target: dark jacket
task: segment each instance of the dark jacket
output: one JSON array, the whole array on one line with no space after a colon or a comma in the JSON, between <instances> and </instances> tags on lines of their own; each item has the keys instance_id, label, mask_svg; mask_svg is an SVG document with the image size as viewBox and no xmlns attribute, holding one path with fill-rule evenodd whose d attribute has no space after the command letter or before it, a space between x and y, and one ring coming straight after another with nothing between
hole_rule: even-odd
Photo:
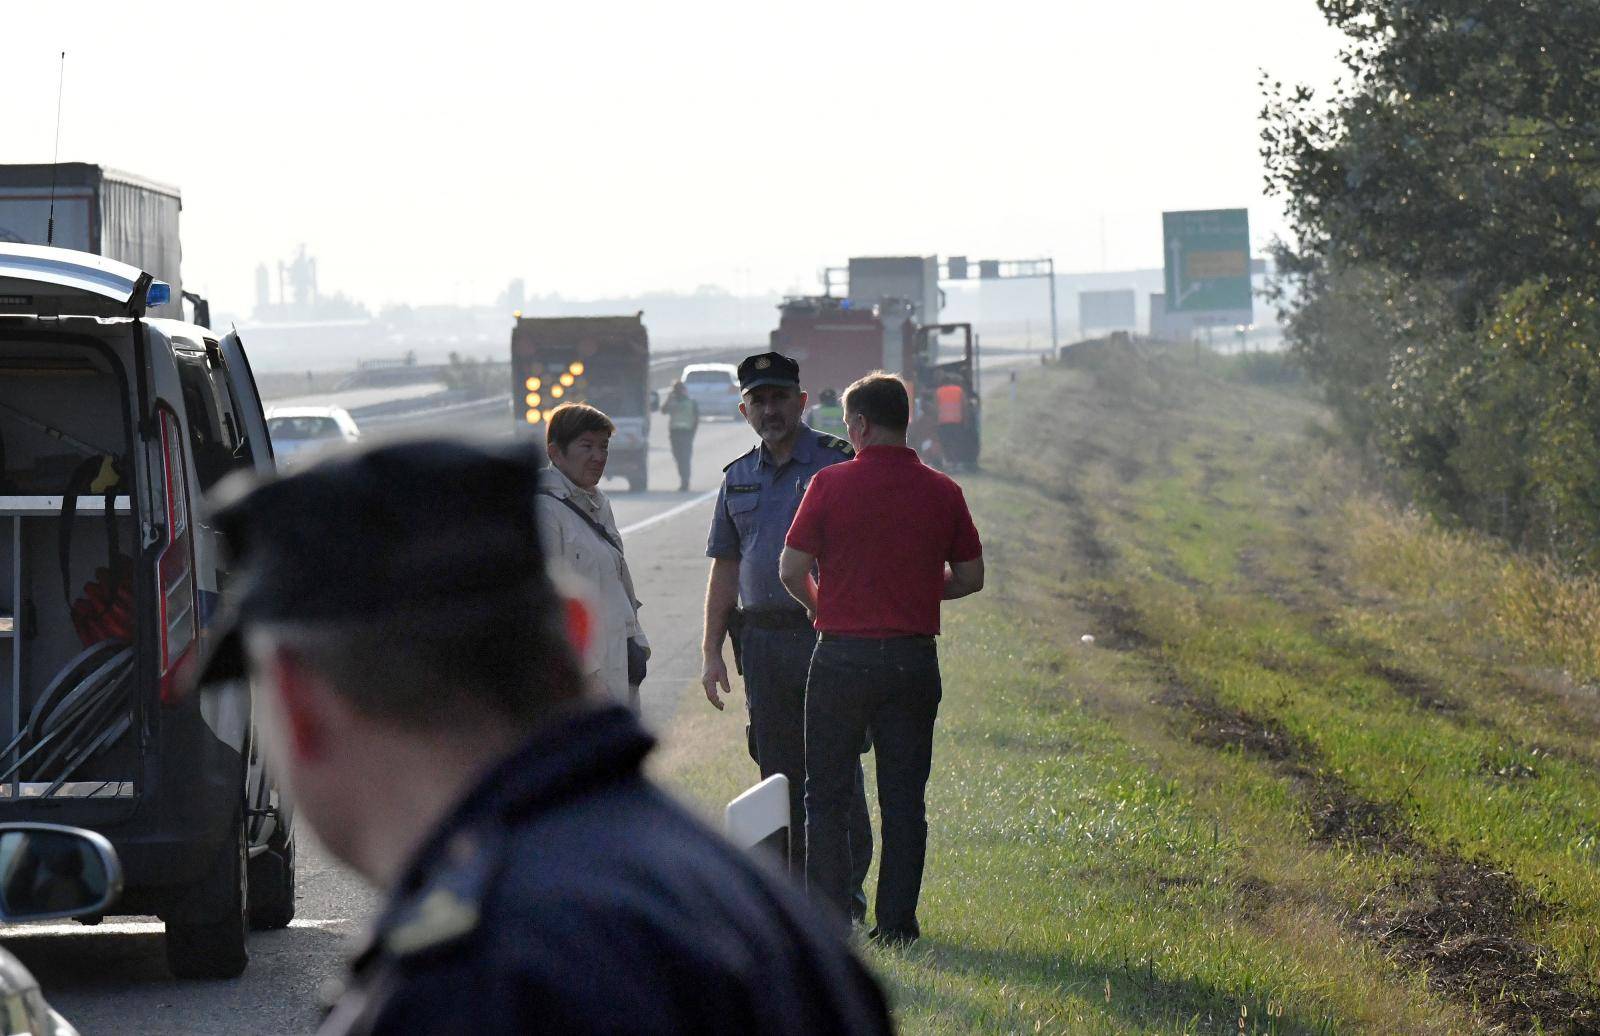
<instances>
[{"instance_id":1,"label":"dark jacket","mask_svg":"<svg viewBox=\"0 0 1600 1036\"><path fill-rule=\"evenodd\" d=\"M350 989L328 1017L324 1033L876 1033L892 1031L884 996L872 977L788 880L717 837L643 777L639 765L654 743L625 708L609 707L571 717L540 733L487 777L422 847L377 924L370 949L356 960Z\"/></svg>"}]
</instances>

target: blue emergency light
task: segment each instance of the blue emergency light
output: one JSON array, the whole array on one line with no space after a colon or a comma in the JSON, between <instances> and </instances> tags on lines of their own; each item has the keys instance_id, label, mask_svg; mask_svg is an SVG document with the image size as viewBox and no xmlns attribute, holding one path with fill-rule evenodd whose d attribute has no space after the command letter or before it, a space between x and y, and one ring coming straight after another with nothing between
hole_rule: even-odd
<instances>
[{"instance_id":1,"label":"blue emergency light","mask_svg":"<svg viewBox=\"0 0 1600 1036\"><path fill-rule=\"evenodd\" d=\"M171 300L171 286L164 282L152 281L148 287L146 294L146 304L153 307L168 304Z\"/></svg>"}]
</instances>

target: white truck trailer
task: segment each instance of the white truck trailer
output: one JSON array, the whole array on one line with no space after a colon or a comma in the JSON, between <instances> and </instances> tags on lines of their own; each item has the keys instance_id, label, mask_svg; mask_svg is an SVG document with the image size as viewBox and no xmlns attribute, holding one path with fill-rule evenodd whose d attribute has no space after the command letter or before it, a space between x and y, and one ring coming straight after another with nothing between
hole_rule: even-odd
<instances>
[{"instance_id":1,"label":"white truck trailer","mask_svg":"<svg viewBox=\"0 0 1600 1036\"><path fill-rule=\"evenodd\" d=\"M85 162L48 164L0 164L0 242L56 246L94 254L139 268L171 286L171 302L150 309L150 315L183 319L179 219L182 205L179 189ZM51 234L52 197L54 217Z\"/></svg>"}]
</instances>

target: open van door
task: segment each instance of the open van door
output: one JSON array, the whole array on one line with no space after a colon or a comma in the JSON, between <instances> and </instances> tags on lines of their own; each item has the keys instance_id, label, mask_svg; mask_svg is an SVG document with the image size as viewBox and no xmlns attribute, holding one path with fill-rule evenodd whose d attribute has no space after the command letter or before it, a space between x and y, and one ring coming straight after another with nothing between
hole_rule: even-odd
<instances>
[{"instance_id":1,"label":"open van door","mask_svg":"<svg viewBox=\"0 0 1600 1036\"><path fill-rule=\"evenodd\" d=\"M266 425L263 406L253 374L237 331L233 330L222 337L219 343L230 389L233 395L234 407L243 425L255 469L259 474L268 474L275 470L275 460Z\"/></svg>"},{"instance_id":2,"label":"open van door","mask_svg":"<svg viewBox=\"0 0 1600 1036\"><path fill-rule=\"evenodd\" d=\"M247 888L249 923L255 929L285 928L295 916L296 856L292 803L286 799L266 767L259 739L254 733L254 697L252 693L252 729L246 756L246 840L248 845ZM270 475L275 469L275 459L256 382L236 329L223 336L219 343L235 413L242 424L255 470L261 475Z\"/></svg>"}]
</instances>

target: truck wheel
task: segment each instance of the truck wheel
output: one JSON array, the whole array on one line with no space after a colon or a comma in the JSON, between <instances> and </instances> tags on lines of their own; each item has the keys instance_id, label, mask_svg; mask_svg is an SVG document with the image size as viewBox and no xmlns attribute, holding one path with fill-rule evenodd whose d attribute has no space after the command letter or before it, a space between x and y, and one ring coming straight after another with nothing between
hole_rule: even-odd
<instances>
[{"instance_id":1,"label":"truck wheel","mask_svg":"<svg viewBox=\"0 0 1600 1036\"><path fill-rule=\"evenodd\" d=\"M249 926L257 931L286 928L295 916L296 848L292 830L282 836L281 828L269 839L267 849L250 859L248 865Z\"/></svg>"},{"instance_id":2,"label":"truck wheel","mask_svg":"<svg viewBox=\"0 0 1600 1036\"><path fill-rule=\"evenodd\" d=\"M233 819L231 838L225 839L210 872L190 893L215 906L212 918L201 922L166 922L166 956L169 969L179 979L232 979L242 973L248 961L246 941L248 930L248 853L242 812Z\"/></svg>"}]
</instances>

